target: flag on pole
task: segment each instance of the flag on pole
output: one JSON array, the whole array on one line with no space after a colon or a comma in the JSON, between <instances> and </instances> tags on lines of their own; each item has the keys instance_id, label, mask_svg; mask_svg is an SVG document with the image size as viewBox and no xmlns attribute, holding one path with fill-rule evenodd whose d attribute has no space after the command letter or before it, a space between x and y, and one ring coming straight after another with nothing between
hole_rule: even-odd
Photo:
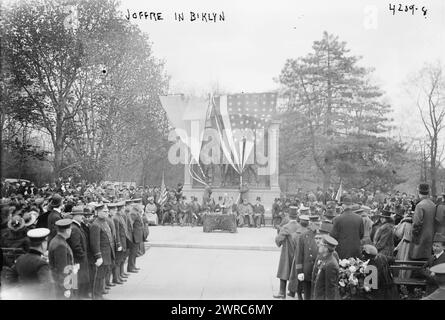
<instances>
[{"instance_id":1,"label":"flag on pole","mask_svg":"<svg viewBox=\"0 0 445 320\"><path fill-rule=\"evenodd\" d=\"M167 196L168 196L164 180L164 173L163 171L162 177L162 181L161 186L160 195L158 203L161 207L167 200Z\"/></svg>"},{"instance_id":2,"label":"flag on pole","mask_svg":"<svg viewBox=\"0 0 445 320\"><path fill-rule=\"evenodd\" d=\"M338 203L339 202L341 201L341 197L343 192L342 187L342 180L340 183L340 186L336 195L335 199Z\"/></svg>"}]
</instances>

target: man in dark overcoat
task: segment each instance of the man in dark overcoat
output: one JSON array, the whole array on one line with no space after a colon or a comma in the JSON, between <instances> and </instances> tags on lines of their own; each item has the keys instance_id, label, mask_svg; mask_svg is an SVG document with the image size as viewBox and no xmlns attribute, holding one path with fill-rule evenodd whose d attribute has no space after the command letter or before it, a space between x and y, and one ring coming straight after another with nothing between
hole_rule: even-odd
<instances>
[{"instance_id":1,"label":"man in dark overcoat","mask_svg":"<svg viewBox=\"0 0 445 320\"><path fill-rule=\"evenodd\" d=\"M78 290L76 290L75 295L79 298L89 298L89 288L90 280L88 260L87 253L88 255L88 250L87 237L83 228L82 229L82 224L84 212L84 206L75 206L69 216L69 217L73 219L73 222L71 226L71 235L67 242L70 246L72 250L74 259L75 266L77 270L77 274Z\"/></svg>"},{"instance_id":2,"label":"man in dark overcoat","mask_svg":"<svg viewBox=\"0 0 445 320\"><path fill-rule=\"evenodd\" d=\"M122 278L121 271L123 267L122 266L125 260L125 253L127 249L127 232L128 234L126 222L123 217L122 209L124 204L123 202L118 202L120 203L116 203L116 210L114 210L112 219L115 225L116 233L116 246L117 246L115 266L113 270L113 283L121 284L127 280Z\"/></svg>"},{"instance_id":3,"label":"man in dark overcoat","mask_svg":"<svg viewBox=\"0 0 445 320\"><path fill-rule=\"evenodd\" d=\"M318 271L315 277L313 292L313 300L339 300L339 265L337 260L333 254L338 243L335 239L328 235L324 235L323 238L322 243L319 248L319 259L320 263L318 267Z\"/></svg>"},{"instance_id":4,"label":"man in dark overcoat","mask_svg":"<svg viewBox=\"0 0 445 320\"><path fill-rule=\"evenodd\" d=\"M409 250L409 258L412 260L427 260L431 255L431 250L433 241L433 237L435 233L435 222L436 206L429 196L429 185L424 183L419 185L418 189L420 201L416 206L413 216L412 239Z\"/></svg>"},{"instance_id":5,"label":"man in dark overcoat","mask_svg":"<svg viewBox=\"0 0 445 320\"><path fill-rule=\"evenodd\" d=\"M143 241L143 222L141 217L139 213L139 209L137 204L132 204L129 209L130 209L130 213L132 229L132 244L130 250L130 254L128 260L127 272L133 273L138 272L139 268L136 267L136 260L140 245Z\"/></svg>"},{"instance_id":6,"label":"man in dark overcoat","mask_svg":"<svg viewBox=\"0 0 445 320\"><path fill-rule=\"evenodd\" d=\"M51 198L49 205L51 209L48 215L48 228L50 231L50 233L48 237L48 242L51 242L52 238L57 234L57 230L55 225L56 221L57 221L63 218L62 215L62 198L59 194L55 193Z\"/></svg>"},{"instance_id":7,"label":"man in dark overcoat","mask_svg":"<svg viewBox=\"0 0 445 320\"><path fill-rule=\"evenodd\" d=\"M72 299L72 287L73 281L66 281L68 277L72 277L74 262L73 252L72 251L66 240L71 237L71 229L72 219L60 219L55 222L56 234L49 244L48 252L49 264L52 276L55 282L55 291L56 299Z\"/></svg>"},{"instance_id":8,"label":"man in dark overcoat","mask_svg":"<svg viewBox=\"0 0 445 320\"><path fill-rule=\"evenodd\" d=\"M114 262L115 256L113 236L111 229L106 219L108 215L108 209L103 203L95 208L97 215L97 217L90 227L90 247L95 260L95 264L96 268L93 288L93 299L103 299L103 294L107 294L108 292L105 288L105 278L110 267Z\"/></svg>"},{"instance_id":9,"label":"man in dark overcoat","mask_svg":"<svg viewBox=\"0 0 445 320\"><path fill-rule=\"evenodd\" d=\"M336 249L340 259L347 259L351 257L361 257L361 240L364 235L364 225L361 216L353 212L353 205L351 195L345 195L343 198L343 206L344 210L342 214L334 218L331 236L338 241L338 245Z\"/></svg>"},{"instance_id":10,"label":"man in dark overcoat","mask_svg":"<svg viewBox=\"0 0 445 320\"><path fill-rule=\"evenodd\" d=\"M275 298L286 299L286 286L290 276L291 271L291 267L293 262L295 250L295 243L292 237L296 231L301 227L296 220L298 215L296 207L291 207L289 211L289 217L290 221L285 225L281 228L278 234L275 239L275 242L278 247L281 247L281 254L278 269L277 276L280 280L280 286L279 293L273 297Z\"/></svg>"}]
</instances>

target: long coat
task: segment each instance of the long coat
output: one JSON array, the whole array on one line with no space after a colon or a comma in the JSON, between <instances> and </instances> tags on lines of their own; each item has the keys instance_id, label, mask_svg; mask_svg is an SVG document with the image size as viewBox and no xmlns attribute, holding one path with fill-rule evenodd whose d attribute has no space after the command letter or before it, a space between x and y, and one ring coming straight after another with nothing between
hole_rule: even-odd
<instances>
[{"instance_id":1,"label":"long coat","mask_svg":"<svg viewBox=\"0 0 445 320\"><path fill-rule=\"evenodd\" d=\"M318 255L318 247L315 241L315 233L311 230L306 230L300 237L298 244L298 249L296 250L295 261L296 261L295 266L297 274L304 273L304 277L305 281L311 281L312 273L314 266L315 261Z\"/></svg>"},{"instance_id":2,"label":"long coat","mask_svg":"<svg viewBox=\"0 0 445 320\"><path fill-rule=\"evenodd\" d=\"M87 238L83 229L75 221L71 225L72 230L71 235L67 242L70 246L72 250L75 264L79 264L80 268L78 272L78 283L89 283L90 279L89 276L89 272L87 252L88 248L87 243Z\"/></svg>"},{"instance_id":3,"label":"long coat","mask_svg":"<svg viewBox=\"0 0 445 320\"><path fill-rule=\"evenodd\" d=\"M379 253L389 257L392 257L394 252L394 225L391 223L384 223L383 225L378 228L375 234L374 239L374 244Z\"/></svg>"},{"instance_id":4,"label":"long coat","mask_svg":"<svg viewBox=\"0 0 445 320\"><path fill-rule=\"evenodd\" d=\"M427 259L431 256L434 231L434 222L436 211L436 206L430 198L427 198L420 201L416 206L413 217L412 241L410 247L410 259Z\"/></svg>"},{"instance_id":5,"label":"long coat","mask_svg":"<svg viewBox=\"0 0 445 320\"><path fill-rule=\"evenodd\" d=\"M65 278L68 276L69 272L67 266L71 266L71 269L74 264L74 260L73 253L70 247L64 238L61 235L57 234L56 235L49 244L48 252L49 264L54 281L55 281L58 297L60 297L60 294L66 290L64 283Z\"/></svg>"},{"instance_id":6,"label":"long coat","mask_svg":"<svg viewBox=\"0 0 445 320\"><path fill-rule=\"evenodd\" d=\"M356 214L351 211L347 210L339 216L335 217L333 221L333 228L330 235L338 241L338 245L336 250L341 260L347 258L353 257L361 257L361 240L364 235L364 226L362 217L360 215Z\"/></svg>"},{"instance_id":7,"label":"long coat","mask_svg":"<svg viewBox=\"0 0 445 320\"><path fill-rule=\"evenodd\" d=\"M126 251L127 249L126 236L128 232L127 230L126 232L127 225L126 227L126 222L123 217L120 214L116 213L113 217L113 221L115 226L116 234L116 245L117 247L121 246L122 247L122 251Z\"/></svg>"},{"instance_id":8,"label":"long coat","mask_svg":"<svg viewBox=\"0 0 445 320\"><path fill-rule=\"evenodd\" d=\"M293 262L295 249L295 243L292 238L293 234L297 231L300 226L294 219L288 223L281 228L278 234L275 239L275 241L278 247L281 247L281 254L278 268L277 277L282 280L289 280L290 275L291 271L291 267Z\"/></svg>"},{"instance_id":9,"label":"long coat","mask_svg":"<svg viewBox=\"0 0 445 320\"><path fill-rule=\"evenodd\" d=\"M288 289L292 292L297 292L298 290L298 284L299 282L297 278L298 274L296 267L296 263L297 259L296 258L298 254L299 248L299 242L301 238L301 235L307 231L308 231L308 228L300 225L300 226L297 230L292 236L292 241L294 245L295 249L294 254L294 258L292 262L291 271L289 278Z\"/></svg>"},{"instance_id":10,"label":"long coat","mask_svg":"<svg viewBox=\"0 0 445 320\"><path fill-rule=\"evenodd\" d=\"M115 259L114 244L112 233L108 223L104 220L97 218L90 227L90 247L93 255L96 260L102 257L103 261L103 265L112 265Z\"/></svg>"},{"instance_id":11,"label":"long coat","mask_svg":"<svg viewBox=\"0 0 445 320\"><path fill-rule=\"evenodd\" d=\"M318 268L318 272L315 277L315 282L313 286L313 300L338 300L339 298L338 277L339 279L339 266L337 260L333 254L329 254L326 258L322 259L319 267Z\"/></svg>"},{"instance_id":12,"label":"long coat","mask_svg":"<svg viewBox=\"0 0 445 320\"><path fill-rule=\"evenodd\" d=\"M131 213L132 229L132 242L136 244L143 242L144 231L143 229L144 225L141 217L138 213L134 212Z\"/></svg>"}]
</instances>

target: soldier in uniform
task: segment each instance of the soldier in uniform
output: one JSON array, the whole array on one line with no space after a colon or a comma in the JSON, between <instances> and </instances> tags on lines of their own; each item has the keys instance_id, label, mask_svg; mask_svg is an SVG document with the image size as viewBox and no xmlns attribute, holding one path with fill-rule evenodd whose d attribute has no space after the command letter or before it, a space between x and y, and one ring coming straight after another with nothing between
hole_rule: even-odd
<instances>
[{"instance_id":1,"label":"soldier in uniform","mask_svg":"<svg viewBox=\"0 0 445 320\"><path fill-rule=\"evenodd\" d=\"M143 222L139 213L139 210L137 204L132 204L129 208L129 212L131 220L130 219L132 234L132 240L131 244L129 257L128 259L127 272L134 273L139 272L137 271L141 269L136 267L136 260L139 248L141 243L143 243Z\"/></svg>"},{"instance_id":2,"label":"soldier in uniform","mask_svg":"<svg viewBox=\"0 0 445 320\"><path fill-rule=\"evenodd\" d=\"M120 213L124 203L122 202L114 204L112 211L112 218L115 226L116 234L116 248L117 246L116 254L116 258L115 263L112 270L113 276L113 284L122 284L127 280L121 277L121 273L122 265L125 259L125 253L127 249L127 241L126 236L128 232L127 229L126 223L123 217Z\"/></svg>"},{"instance_id":3,"label":"soldier in uniform","mask_svg":"<svg viewBox=\"0 0 445 320\"><path fill-rule=\"evenodd\" d=\"M334 238L328 235L325 235L322 240L322 244L319 248L319 256L320 262L317 273L313 275L314 282L313 295L313 300L339 300L339 290L338 286L339 268L338 262L333 254L338 243Z\"/></svg>"},{"instance_id":4,"label":"soldier in uniform","mask_svg":"<svg viewBox=\"0 0 445 320\"><path fill-rule=\"evenodd\" d=\"M438 285L438 289L434 291L434 292L422 299L423 300L445 300L445 263L442 263L431 267L430 271L432 272L435 277Z\"/></svg>"},{"instance_id":5,"label":"soldier in uniform","mask_svg":"<svg viewBox=\"0 0 445 320\"><path fill-rule=\"evenodd\" d=\"M67 242L70 246L72 250L75 264L77 272L78 282L78 289L75 293L78 298L88 298L90 279L88 260L87 253L88 249L87 242L87 237L83 228L82 229L82 225L84 210L83 206L77 206L72 209L70 216L73 220L71 227L71 235Z\"/></svg>"},{"instance_id":6,"label":"soldier in uniform","mask_svg":"<svg viewBox=\"0 0 445 320\"><path fill-rule=\"evenodd\" d=\"M107 207L110 206L114 211L115 207L115 204L108 204L103 210L107 212L105 219L111 231L112 237L112 247L114 252L119 248L116 244L116 239L117 237L116 232L115 225L112 219L113 212L112 214L111 210ZM112 281L112 271L114 267L114 258L112 264L108 266L105 279L105 289L108 290L115 285Z\"/></svg>"},{"instance_id":7,"label":"soldier in uniform","mask_svg":"<svg viewBox=\"0 0 445 320\"><path fill-rule=\"evenodd\" d=\"M97 217L90 227L90 247L95 260L95 264L96 268L93 283L93 299L103 299L103 294L109 293L105 287L105 278L109 269L114 262L115 256L113 236L111 229L106 219L108 215L108 210L103 203L95 208L97 215Z\"/></svg>"},{"instance_id":8,"label":"soldier in uniform","mask_svg":"<svg viewBox=\"0 0 445 320\"><path fill-rule=\"evenodd\" d=\"M300 238L298 242L298 249L296 250L297 254L295 258L296 261L295 266L297 274L297 277L301 284L304 292L304 300L311 300L312 276L313 267L318 254L318 247L315 238L316 233L319 228L319 215L309 216L310 220L308 230L303 233Z\"/></svg>"},{"instance_id":9,"label":"soldier in uniform","mask_svg":"<svg viewBox=\"0 0 445 320\"><path fill-rule=\"evenodd\" d=\"M290 278L291 269L294 257L295 250L295 246L294 235L300 227L296 219L298 215L297 208L290 208L289 217L289 222L281 228L278 234L275 239L275 242L278 247L281 247L281 254L278 269L277 276L280 280L280 285L279 294L272 296L275 298L286 299L286 290L287 282Z\"/></svg>"},{"instance_id":10,"label":"soldier in uniform","mask_svg":"<svg viewBox=\"0 0 445 320\"><path fill-rule=\"evenodd\" d=\"M72 286L71 288L72 281L66 281L67 277L72 277L72 273L74 265L74 259L72 251L66 240L71 236L71 230L72 219L60 219L55 222L56 234L49 243L48 256L52 276L55 282L55 291L56 299L70 299L72 296Z\"/></svg>"},{"instance_id":11,"label":"soldier in uniform","mask_svg":"<svg viewBox=\"0 0 445 320\"><path fill-rule=\"evenodd\" d=\"M48 228L36 228L27 232L27 235L30 240L30 247L29 252L19 257L14 265L11 269L11 281L17 281L23 294L22 299L30 300L49 299L54 299L54 284L47 259L44 258L44 255L47 250L47 237L50 232Z\"/></svg>"}]
</instances>

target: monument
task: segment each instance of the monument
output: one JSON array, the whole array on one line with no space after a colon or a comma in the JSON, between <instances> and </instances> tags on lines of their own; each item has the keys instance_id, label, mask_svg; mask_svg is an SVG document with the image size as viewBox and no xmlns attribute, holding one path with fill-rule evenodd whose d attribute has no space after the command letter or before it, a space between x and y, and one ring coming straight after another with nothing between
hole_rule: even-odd
<instances>
[{"instance_id":1,"label":"monument","mask_svg":"<svg viewBox=\"0 0 445 320\"><path fill-rule=\"evenodd\" d=\"M169 161L173 164L184 166L184 182L183 193L189 199L194 196L201 200L206 187L212 189L212 195L215 201L226 194L238 203L241 198L247 198L252 204L259 196L266 210L270 212L274 199L280 197L278 165L279 161L279 129L280 121L275 118L277 106L277 93L271 92L265 93L246 93L218 96L210 96L206 99L202 98L187 98L182 95L173 95L161 97L161 102L174 130L170 133L169 140L174 142L169 151Z\"/></svg>"}]
</instances>

